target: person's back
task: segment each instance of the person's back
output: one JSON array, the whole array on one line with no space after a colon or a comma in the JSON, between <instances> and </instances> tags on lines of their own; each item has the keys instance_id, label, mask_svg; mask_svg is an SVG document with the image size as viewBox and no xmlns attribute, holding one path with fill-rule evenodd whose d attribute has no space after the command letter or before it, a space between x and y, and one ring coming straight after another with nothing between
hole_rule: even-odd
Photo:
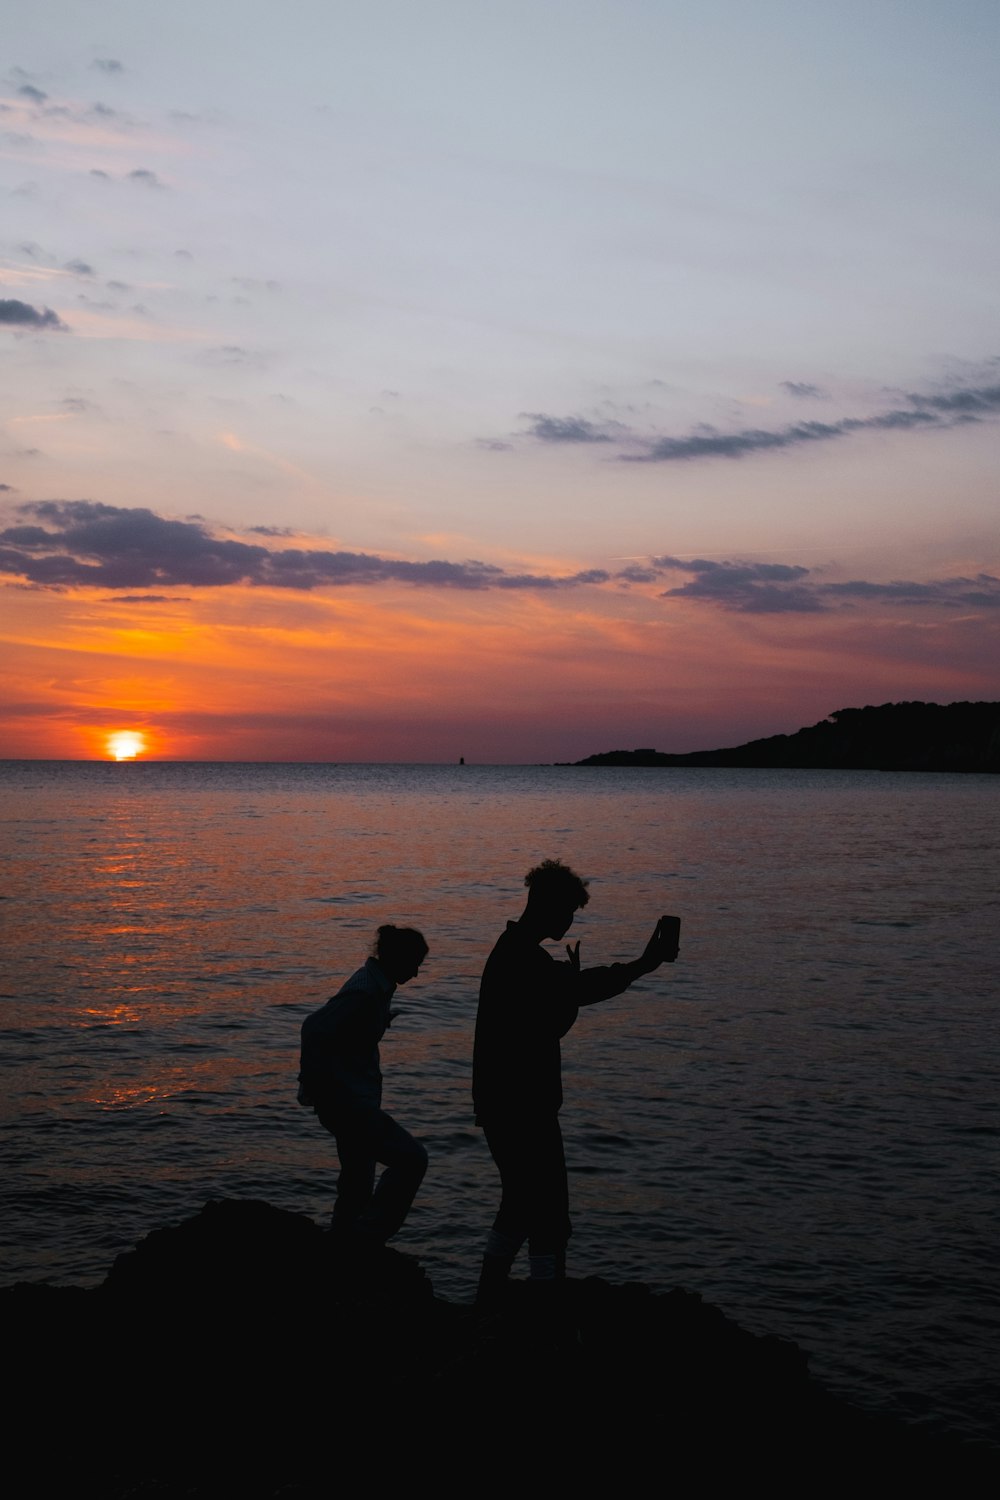
<instances>
[{"instance_id":1,"label":"person's back","mask_svg":"<svg viewBox=\"0 0 1000 1500\"><path fill-rule=\"evenodd\" d=\"M372 958L349 978L339 992L304 1020L301 1032L301 1059L300 1082L310 1101L329 1110L354 1103L380 1108L382 1096L379 1044L390 1022L389 1002L394 987Z\"/></svg>"}]
</instances>

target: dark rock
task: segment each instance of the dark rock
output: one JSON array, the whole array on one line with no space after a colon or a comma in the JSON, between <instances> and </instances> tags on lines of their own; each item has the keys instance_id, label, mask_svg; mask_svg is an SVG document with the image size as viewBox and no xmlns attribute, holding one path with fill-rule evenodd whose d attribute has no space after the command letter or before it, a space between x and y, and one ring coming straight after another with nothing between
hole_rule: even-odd
<instances>
[{"instance_id":1,"label":"dark rock","mask_svg":"<svg viewBox=\"0 0 1000 1500\"><path fill-rule=\"evenodd\" d=\"M501 1310L486 1316L435 1298L420 1262L387 1248L367 1257L340 1248L309 1220L256 1202L213 1203L177 1228L156 1231L116 1262L104 1285L93 1292L22 1284L0 1294L9 1367L16 1375L11 1415L15 1443L46 1490L92 1490L104 1497L311 1496L348 1486L378 1490L420 1479L440 1493L554 1484L587 1487L649 1483L700 1489L710 1478L811 1493L837 1481L962 1485L986 1476L995 1454L858 1413L814 1384L801 1350L778 1339L751 1335L689 1291L655 1295L636 1283L617 1287L597 1278L544 1286L515 1282ZM43 1455L33 1434L41 1430L59 1435Z\"/></svg>"}]
</instances>

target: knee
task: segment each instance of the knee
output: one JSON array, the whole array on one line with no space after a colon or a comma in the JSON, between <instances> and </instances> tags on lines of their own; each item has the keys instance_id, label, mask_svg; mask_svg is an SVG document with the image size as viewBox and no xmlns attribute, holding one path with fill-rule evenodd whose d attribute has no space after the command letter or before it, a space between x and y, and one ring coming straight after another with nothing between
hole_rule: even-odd
<instances>
[{"instance_id":1,"label":"knee","mask_svg":"<svg viewBox=\"0 0 1000 1500\"><path fill-rule=\"evenodd\" d=\"M423 1144L392 1121L391 1135L385 1145L385 1153L378 1158L388 1166L404 1174L418 1185L425 1173L428 1165L428 1154Z\"/></svg>"},{"instance_id":2,"label":"knee","mask_svg":"<svg viewBox=\"0 0 1000 1500\"><path fill-rule=\"evenodd\" d=\"M391 1155L386 1158L387 1165L390 1165L404 1172L418 1182L424 1177L428 1164L428 1154L421 1142L406 1133L405 1138L397 1138Z\"/></svg>"},{"instance_id":3,"label":"knee","mask_svg":"<svg viewBox=\"0 0 1000 1500\"><path fill-rule=\"evenodd\" d=\"M414 1186L419 1186L426 1172L429 1158L425 1147L418 1141L410 1137L404 1149L398 1153L394 1164Z\"/></svg>"}]
</instances>

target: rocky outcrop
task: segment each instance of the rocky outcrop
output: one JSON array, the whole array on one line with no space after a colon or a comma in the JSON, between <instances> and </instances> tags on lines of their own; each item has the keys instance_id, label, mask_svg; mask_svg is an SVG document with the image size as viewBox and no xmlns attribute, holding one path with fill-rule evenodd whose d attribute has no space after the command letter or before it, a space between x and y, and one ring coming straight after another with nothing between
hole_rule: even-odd
<instances>
[{"instance_id":1,"label":"rocky outcrop","mask_svg":"<svg viewBox=\"0 0 1000 1500\"><path fill-rule=\"evenodd\" d=\"M948 705L904 702L836 710L825 720L790 735L776 735L730 748L673 755L650 749L604 752L574 763L583 766L632 766L897 770L901 771L1000 772L1000 702L959 702Z\"/></svg>"},{"instance_id":2,"label":"rocky outcrop","mask_svg":"<svg viewBox=\"0 0 1000 1500\"><path fill-rule=\"evenodd\" d=\"M311 1220L254 1202L221 1202L174 1229L156 1231L117 1261L102 1287L89 1291L21 1284L0 1294L8 1369L16 1375L10 1422L11 1467L29 1470L32 1488L125 1497L308 1496L407 1487L473 1495L568 1486L592 1490L653 1484L691 1495L718 1481L805 1495L864 1476L866 1484L979 1482L993 1468L994 1454L857 1412L819 1388L795 1345L746 1332L690 1291L654 1295L641 1285L572 1280L557 1291L517 1283L503 1308L486 1316L437 1298L419 1262L389 1249L365 1260L337 1254Z\"/></svg>"}]
</instances>

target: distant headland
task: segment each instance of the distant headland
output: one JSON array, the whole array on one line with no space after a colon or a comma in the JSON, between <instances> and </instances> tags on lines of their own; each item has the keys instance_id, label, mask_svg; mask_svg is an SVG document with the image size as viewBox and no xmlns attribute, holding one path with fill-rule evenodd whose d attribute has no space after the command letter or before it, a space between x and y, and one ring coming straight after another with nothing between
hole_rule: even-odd
<instances>
[{"instance_id":1,"label":"distant headland","mask_svg":"<svg viewBox=\"0 0 1000 1500\"><path fill-rule=\"evenodd\" d=\"M789 735L779 734L735 747L678 754L662 753L654 749L614 750L568 764L594 766L762 768L977 772L1000 772L1000 702L958 702L946 705L914 701L836 710L823 721Z\"/></svg>"}]
</instances>

